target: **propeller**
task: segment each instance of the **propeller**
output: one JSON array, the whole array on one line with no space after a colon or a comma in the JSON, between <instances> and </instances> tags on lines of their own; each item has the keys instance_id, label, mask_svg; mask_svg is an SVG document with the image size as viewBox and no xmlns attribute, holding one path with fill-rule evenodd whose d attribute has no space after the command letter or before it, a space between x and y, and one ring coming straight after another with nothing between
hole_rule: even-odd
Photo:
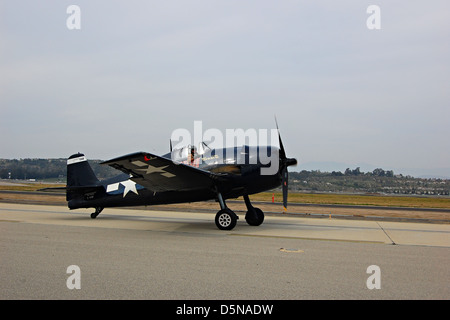
<instances>
[{"instance_id":1,"label":"propeller","mask_svg":"<svg viewBox=\"0 0 450 320\"><path fill-rule=\"evenodd\" d=\"M285 211L287 211L288 191L288 172L287 168L293 165L297 165L297 160L294 158L287 158L285 150L282 141L277 121L276 117L275 116L275 120L278 133L279 143L280 148L279 153L279 157L280 165L279 169L281 174L282 180L283 205Z\"/></svg>"}]
</instances>

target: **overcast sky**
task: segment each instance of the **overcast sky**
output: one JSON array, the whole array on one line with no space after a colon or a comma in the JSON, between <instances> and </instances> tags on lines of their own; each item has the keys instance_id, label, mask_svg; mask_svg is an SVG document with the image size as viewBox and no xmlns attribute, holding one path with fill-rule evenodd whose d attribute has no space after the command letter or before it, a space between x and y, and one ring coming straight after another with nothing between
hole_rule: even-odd
<instances>
[{"instance_id":1,"label":"overcast sky","mask_svg":"<svg viewBox=\"0 0 450 320\"><path fill-rule=\"evenodd\" d=\"M450 4L448 0L414 1L408 0L388 1L200 0L116 1L46 0L18 1L0 0L0 158L65 158L79 151L92 159L107 159L137 151L145 151L161 154L168 152L171 133L178 128L193 130L194 120L203 120L203 128L274 129L276 113L287 156L299 158L298 171L309 162L338 162L348 164L369 164L386 169L401 168L423 168L423 174L432 173L450 176ZM66 23L71 14L65 12L71 3L80 6L80 29L69 30ZM365 11L372 4L380 6L380 30L370 30L366 23L371 14Z\"/></svg>"}]
</instances>

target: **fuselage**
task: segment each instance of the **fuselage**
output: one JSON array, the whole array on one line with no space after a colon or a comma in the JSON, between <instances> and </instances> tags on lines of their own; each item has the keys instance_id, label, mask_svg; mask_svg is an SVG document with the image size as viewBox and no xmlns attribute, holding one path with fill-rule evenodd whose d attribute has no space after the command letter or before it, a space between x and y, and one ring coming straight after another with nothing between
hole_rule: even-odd
<instances>
[{"instance_id":1,"label":"fuselage","mask_svg":"<svg viewBox=\"0 0 450 320\"><path fill-rule=\"evenodd\" d=\"M161 156L177 163L195 167L202 170L214 173L226 178L218 181L214 189L209 187L156 192L143 187L131 180L129 175L121 174L111 179L100 181L98 187L91 192L70 200L68 204L70 209L83 208L168 204L203 201L216 199L219 190L224 199L235 198L244 195L249 195L273 189L280 186L282 179L279 168L279 149L275 147L252 147L244 146L231 148L202 150L201 155L193 149L183 148ZM273 169L271 174L261 174L263 168L270 173L269 169Z\"/></svg>"}]
</instances>

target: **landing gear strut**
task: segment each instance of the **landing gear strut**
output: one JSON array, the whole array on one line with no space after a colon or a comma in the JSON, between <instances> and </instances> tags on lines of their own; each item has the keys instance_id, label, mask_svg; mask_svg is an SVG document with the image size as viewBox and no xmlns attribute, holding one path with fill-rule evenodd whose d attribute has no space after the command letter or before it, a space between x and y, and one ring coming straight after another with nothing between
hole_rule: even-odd
<instances>
[{"instance_id":1,"label":"landing gear strut","mask_svg":"<svg viewBox=\"0 0 450 320\"><path fill-rule=\"evenodd\" d=\"M220 205L221 209L216 215L215 220L216 226L221 230L231 230L235 227L237 223L238 217L234 212L227 207L223 199L222 195L218 192L218 201ZM252 226L258 226L262 224L264 220L264 214L262 210L258 208L252 206L248 195L244 195L244 200L248 211L246 212L245 219L248 224Z\"/></svg>"},{"instance_id":2,"label":"landing gear strut","mask_svg":"<svg viewBox=\"0 0 450 320\"><path fill-rule=\"evenodd\" d=\"M102 207L96 207L95 210L95 212L91 214L91 218L94 219L101 213L104 208Z\"/></svg>"},{"instance_id":3,"label":"landing gear strut","mask_svg":"<svg viewBox=\"0 0 450 320\"><path fill-rule=\"evenodd\" d=\"M221 208L221 210L216 214L215 221L217 227L221 230L231 230L235 227L237 223L238 217L234 212L227 207L220 193L218 193L218 200L220 204Z\"/></svg>"},{"instance_id":4,"label":"landing gear strut","mask_svg":"<svg viewBox=\"0 0 450 320\"><path fill-rule=\"evenodd\" d=\"M258 226L262 224L264 220L264 214L262 210L258 208L253 207L250 202L248 195L244 195L244 199L247 209L248 210L246 214L245 219L248 224L252 226Z\"/></svg>"}]
</instances>

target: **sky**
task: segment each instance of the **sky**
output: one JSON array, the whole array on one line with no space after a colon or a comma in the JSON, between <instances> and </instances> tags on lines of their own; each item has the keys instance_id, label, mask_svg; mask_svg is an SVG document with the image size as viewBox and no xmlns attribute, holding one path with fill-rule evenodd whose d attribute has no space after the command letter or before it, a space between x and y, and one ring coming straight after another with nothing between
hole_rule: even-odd
<instances>
[{"instance_id":1,"label":"sky","mask_svg":"<svg viewBox=\"0 0 450 320\"><path fill-rule=\"evenodd\" d=\"M419 1L345 0L341 1L259 0L170 0L164 1L0 0L0 158L65 158L80 151L90 159L108 159L138 151L163 154L168 152L171 135L178 128L194 129L194 121L202 121L202 129L274 129L276 115L287 156L299 159L299 165L293 171L315 168L319 170L331 165L343 171L347 165L371 166L406 174L450 176L450 3L446 0ZM66 11L71 4L81 8L76 21L73 11ZM378 5L379 15L367 10L370 5ZM379 29L370 29L367 21L379 23ZM69 29L68 25L79 21L79 29Z\"/></svg>"}]
</instances>

